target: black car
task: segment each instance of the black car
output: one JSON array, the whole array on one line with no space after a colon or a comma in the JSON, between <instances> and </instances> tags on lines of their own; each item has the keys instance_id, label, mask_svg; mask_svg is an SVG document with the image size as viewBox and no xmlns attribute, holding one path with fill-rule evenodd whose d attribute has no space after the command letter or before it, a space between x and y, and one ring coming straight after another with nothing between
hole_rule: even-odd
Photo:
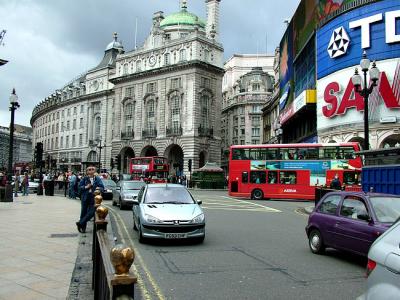
<instances>
[{"instance_id":1,"label":"black car","mask_svg":"<svg viewBox=\"0 0 400 300\"><path fill-rule=\"evenodd\" d=\"M116 183L112 180L106 179L102 179L102 182L104 186L104 189L102 193L103 200L113 200L113 195L116 189Z\"/></svg>"}]
</instances>

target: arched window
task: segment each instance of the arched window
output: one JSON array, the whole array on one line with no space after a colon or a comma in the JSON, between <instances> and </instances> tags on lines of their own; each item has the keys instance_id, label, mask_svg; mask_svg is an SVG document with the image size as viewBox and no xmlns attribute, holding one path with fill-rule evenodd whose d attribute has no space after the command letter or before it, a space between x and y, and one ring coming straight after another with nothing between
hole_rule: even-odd
<instances>
[{"instance_id":1,"label":"arched window","mask_svg":"<svg viewBox=\"0 0 400 300\"><path fill-rule=\"evenodd\" d=\"M127 75L128 73L128 65L126 62L123 67L123 75Z\"/></svg>"},{"instance_id":2,"label":"arched window","mask_svg":"<svg viewBox=\"0 0 400 300\"><path fill-rule=\"evenodd\" d=\"M154 131L155 127L155 102L153 99L149 99L151 100L148 100L146 105L147 123L147 128L150 132Z\"/></svg>"},{"instance_id":3,"label":"arched window","mask_svg":"<svg viewBox=\"0 0 400 300\"><path fill-rule=\"evenodd\" d=\"M101 118L100 116L96 116L95 119L95 137L96 139L100 138L101 126Z\"/></svg>"},{"instance_id":4,"label":"arched window","mask_svg":"<svg viewBox=\"0 0 400 300\"><path fill-rule=\"evenodd\" d=\"M140 72L141 70L141 60L137 60L136 63L136 72Z\"/></svg>"},{"instance_id":5,"label":"arched window","mask_svg":"<svg viewBox=\"0 0 400 300\"><path fill-rule=\"evenodd\" d=\"M134 104L132 103L128 103L125 105L124 114L125 124L125 128L126 132L132 132L133 128L133 124L134 108Z\"/></svg>"},{"instance_id":6,"label":"arched window","mask_svg":"<svg viewBox=\"0 0 400 300\"><path fill-rule=\"evenodd\" d=\"M181 110L180 105L180 99L179 97L175 95L170 100L170 123L171 129L175 132L177 132L181 126L180 119L180 114Z\"/></svg>"},{"instance_id":7,"label":"arched window","mask_svg":"<svg viewBox=\"0 0 400 300\"><path fill-rule=\"evenodd\" d=\"M210 97L207 95L202 95L200 99L200 103L201 111L200 110L201 118L201 122L200 124L202 128L209 128L209 107Z\"/></svg>"},{"instance_id":8,"label":"arched window","mask_svg":"<svg viewBox=\"0 0 400 300\"><path fill-rule=\"evenodd\" d=\"M170 63L170 53L165 53L164 58L164 65L169 65Z\"/></svg>"}]
</instances>

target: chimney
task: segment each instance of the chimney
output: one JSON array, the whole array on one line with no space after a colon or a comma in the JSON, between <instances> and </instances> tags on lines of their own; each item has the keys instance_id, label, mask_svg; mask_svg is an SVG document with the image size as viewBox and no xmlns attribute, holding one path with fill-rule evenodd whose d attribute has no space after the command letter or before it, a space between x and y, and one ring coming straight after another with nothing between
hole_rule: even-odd
<instances>
[{"instance_id":1,"label":"chimney","mask_svg":"<svg viewBox=\"0 0 400 300\"><path fill-rule=\"evenodd\" d=\"M214 39L218 42L219 36L219 7L221 0L205 0L207 7L207 20L206 29L207 37Z\"/></svg>"}]
</instances>

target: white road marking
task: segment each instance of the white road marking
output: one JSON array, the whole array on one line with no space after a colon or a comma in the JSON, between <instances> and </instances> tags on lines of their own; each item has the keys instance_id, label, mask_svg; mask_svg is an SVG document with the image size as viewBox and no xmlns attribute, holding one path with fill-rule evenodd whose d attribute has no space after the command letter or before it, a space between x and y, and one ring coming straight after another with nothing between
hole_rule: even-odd
<instances>
[{"instance_id":1,"label":"white road marking","mask_svg":"<svg viewBox=\"0 0 400 300\"><path fill-rule=\"evenodd\" d=\"M277 212L281 212L280 210L276 209L266 206L259 204L244 200L234 198L225 196L219 196L226 199L229 199L240 202L245 203L259 207L260 207L269 211Z\"/></svg>"}]
</instances>

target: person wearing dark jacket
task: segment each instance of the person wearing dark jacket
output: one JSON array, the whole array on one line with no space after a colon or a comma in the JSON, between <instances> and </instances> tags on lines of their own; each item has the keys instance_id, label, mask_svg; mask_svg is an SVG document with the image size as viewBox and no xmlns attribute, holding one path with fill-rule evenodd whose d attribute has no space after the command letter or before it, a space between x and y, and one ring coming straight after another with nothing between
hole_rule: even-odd
<instances>
[{"instance_id":1,"label":"person wearing dark jacket","mask_svg":"<svg viewBox=\"0 0 400 300\"><path fill-rule=\"evenodd\" d=\"M76 223L78 231L82 233L86 232L87 222L93 217L95 212L94 201L94 194L95 190L99 188L101 192L104 190L104 186L99 176L95 176L95 167L90 165L87 169L87 176L82 178L79 184L79 188L81 192L81 211L80 220Z\"/></svg>"},{"instance_id":2,"label":"person wearing dark jacket","mask_svg":"<svg viewBox=\"0 0 400 300\"><path fill-rule=\"evenodd\" d=\"M331 190L332 189L341 190L341 184L338 174L336 174L330 185Z\"/></svg>"}]
</instances>

